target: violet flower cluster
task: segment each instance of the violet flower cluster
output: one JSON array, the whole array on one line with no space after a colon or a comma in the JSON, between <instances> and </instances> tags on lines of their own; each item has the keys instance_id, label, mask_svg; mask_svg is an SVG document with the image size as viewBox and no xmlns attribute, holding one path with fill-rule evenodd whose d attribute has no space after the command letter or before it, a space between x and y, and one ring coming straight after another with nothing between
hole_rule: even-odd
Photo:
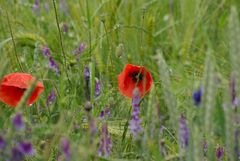
<instances>
[{"instance_id":1,"label":"violet flower cluster","mask_svg":"<svg viewBox=\"0 0 240 161\"><path fill-rule=\"evenodd\" d=\"M237 89L236 91L236 79L233 75L230 81L230 86L229 84L230 88L231 100L231 102L234 107L238 106Z\"/></svg>"},{"instance_id":2,"label":"violet flower cluster","mask_svg":"<svg viewBox=\"0 0 240 161\"><path fill-rule=\"evenodd\" d=\"M85 88L85 92L88 102L90 99L90 77L91 73L90 75L90 70L88 66L85 66L84 68L84 72ZM95 81L95 85L94 96L97 97L101 94L101 84L100 80L96 78Z\"/></svg>"},{"instance_id":3,"label":"violet flower cluster","mask_svg":"<svg viewBox=\"0 0 240 161\"><path fill-rule=\"evenodd\" d=\"M66 15L70 14L69 13L66 1L64 0L60 0L59 7L60 7L60 11L61 11Z\"/></svg>"},{"instance_id":4,"label":"violet flower cluster","mask_svg":"<svg viewBox=\"0 0 240 161\"><path fill-rule=\"evenodd\" d=\"M101 84L99 79L96 79L95 84L95 92L94 93L95 97L98 97L101 93Z\"/></svg>"},{"instance_id":5,"label":"violet flower cluster","mask_svg":"<svg viewBox=\"0 0 240 161\"><path fill-rule=\"evenodd\" d=\"M62 29L64 33L67 33L69 29L69 27L67 23L63 23L62 25Z\"/></svg>"},{"instance_id":6,"label":"violet flower cluster","mask_svg":"<svg viewBox=\"0 0 240 161\"><path fill-rule=\"evenodd\" d=\"M49 105L55 101L56 97L54 89L52 89L49 94L46 102L46 106L49 107Z\"/></svg>"},{"instance_id":7,"label":"violet flower cluster","mask_svg":"<svg viewBox=\"0 0 240 161\"><path fill-rule=\"evenodd\" d=\"M33 147L31 142L28 141L24 138L25 137L18 134L17 138L15 135L0 135L0 153L1 159L13 161L24 161L25 157L34 155L35 151ZM13 117L12 121L13 129L16 133L20 130L25 130L25 126L24 122L20 113L18 113ZM7 138L7 136L9 136L12 138Z\"/></svg>"},{"instance_id":8,"label":"violet flower cluster","mask_svg":"<svg viewBox=\"0 0 240 161\"><path fill-rule=\"evenodd\" d=\"M73 55L75 56L77 61L81 60L80 59L80 56L84 51L86 47L85 43L80 43L78 47L73 51Z\"/></svg>"},{"instance_id":9,"label":"violet flower cluster","mask_svg":"<svg viewBox=\"0 0 240 161\"><path fill-rule=\"evenodd\" d=\"M224 155L224 151L223 147L219 147L216 149L216 153L217 161L222 161L223 155Z\"/></svg>"},{"instance_id":10,"label":"violet flower cluster","mask_svg":"<svg viewBox=\"0 0 240 161\"><path fill-rule=\"evenodd\" d=\"M138 134L143 131L141 124L140 112L140 108L139 103L140 105L141 98L138 88L135 88L133 92L132 105L133 110L132 111L132 117L129 123L129 127L131 131L131 135L132 134L134 139L138 139L136 138L140 135Z\"/></svg>"},{"instance_id":11,"label":"violet flower cluster","mask_svg":"<svg viewBox=\"0 0 240 161\"><path fill-rule=\"evenodd\" d=\"M43 46L42 49L42 53L45 58L47 58L49 63L48 64L49 68L56 72L56 73L59 77L60 74L60 70L59 67L51 55L51 54L50 50L48 46Z\"/></svg>"},{"instance_id":12,"label":"violet flower cluster","mask_svg":"<svg viewBox=\"0 0 240 161\"><path fill-rule=\"evenodd\" d=\"M98 151L98 155L104 157L108 157L111 153L112 145L112 141L109 133L108 130L107 118L110 116L110 112L109 108L105 108L107 109L101 111L99 117L102 121L103 119L101 132L100 139L99 147Z\"/></svg>"},{"instance_id":13,"label":"violet flower cluster","mask_svg":"<svg viewBox=\"0 0 240 161\"><path fill-rule=\"evenodd\" d=\"M203 92L203 88L201 86L201 88L193 93L192 97L195 105L198 106L201 104Z\"/></svg>"},{"instance_id":14,"label":"violet flower cluster","mask_svg":"<svg viewBox=\"0 0 240 161\"><path fill-rule=\"evenodd\" d=\"M111 154L112 144L111 138L108 131L108 126L107 122L103 122L102 127L100 141L98 152L99 157L100 156L107 157Z\"/></svg>"},{"instance_id":15,"label":"violet flower cluster","mask_svg":"<svg viewBox=\"0 0 240 161\"><path fill-rule=\"evenodd\" d=\"M88 101L90 100L90 70L88 66L85 66L84 69L84 73L85 87L85 94Z\"/></svg>"},{"instance_id":16,"label":"violet flower cluster","mask_svg":"<svg viewBox=\"0 0 240 161\"><path fill-rule=\"evenodd\" d=\"M68 139L64 137L64 138L61 139L61 149L65 159L65 161L70 161L71 159L71 154L70 143Z\"/></svg>"},{"instance_id":17,"label":"violet flower cluster","mask_svg":"<svg viewBox=\"0 0 240 161\"><path fill-rule=\"evenodd\" d=\"M39 13L40 11L40 0L35 0L34 5L33 3L32 11L36 13Z\"/></svg>"},{"instance_id":18,"label":"violet flower cluster","mask_svg":"<svg viewBox=\"0 0 240 161\"><path fill-rule=\"evenodd\" d=\"M80 44L73 52L74 55L78 55L82 53L85 49L86 47L85 43L80 43Z\"/></svg>"},{"instance_id":19,"label":"violet flower cluster","mask_svg":"<svg viewBox=\"0 0 240 161\"><path fill-rule=\"evenodd\" d=\"M181 115L179 119L179 138L180 148L184 149L188 147L189 143L189 129L188 129L185 117L182 115Z\"/></svg>"}]
</instances>

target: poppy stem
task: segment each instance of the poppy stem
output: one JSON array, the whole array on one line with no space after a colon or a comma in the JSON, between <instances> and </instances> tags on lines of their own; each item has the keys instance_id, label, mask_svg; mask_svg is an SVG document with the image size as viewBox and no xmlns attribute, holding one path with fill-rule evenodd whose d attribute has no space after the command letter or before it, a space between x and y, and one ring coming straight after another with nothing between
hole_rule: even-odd
<instances>
[{"instance_id":1,"label":"poppy stem","mask_svg":"<svg viewBox=\"0 0 240 161\"><path fill-rule=\"evenodd\" d=\"M13 34L12 28L10 22L9 16L7 11L6 9L6 14L8 25L10 32L11 37L13 45L14 51L15 56L18 64L22 72L24 71L22 66L20 62L17 54L16 45Z\"/></svg>"},{"instance_id":2,"label":"poppy stem","mask_svg":"<svg viewBox=\"0 0 240 161\"><path fill-rule=\"evenodd\" d=\"M71 82L67 71L67 63L66 56L63 45L63 40L59 24L59 21L57 11L56 4L56 0L53 0L53 4L54 8L55 16L56 21L59 34L59 37L61 49L64 60L64 70L66 74L70 87L71 86Z\"/></svg>"}]
</instances>

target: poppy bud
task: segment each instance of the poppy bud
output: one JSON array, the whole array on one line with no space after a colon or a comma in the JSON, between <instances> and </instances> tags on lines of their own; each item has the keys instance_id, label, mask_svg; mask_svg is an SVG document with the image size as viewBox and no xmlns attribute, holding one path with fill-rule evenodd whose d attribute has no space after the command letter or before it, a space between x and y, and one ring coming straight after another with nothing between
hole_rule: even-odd
<instances>
[{"instance_id":1,"label":"poppy bud","mask_svg":"<svg viewBox=\"0 0 240 161\"><path fill-rule=\"evenodd\" d=\"M46 141L42 140L40 143L40 149L43 150L44 150L46 145Z\"/></svg>"},{"instance_id":2,"label":"poppy bud","mask_svg":"<svg viewBox=\"0 0 240 161\"><path fill-rule=\"evenodd\" d=\"M92 109L92 105L90 101L88 101L84 104L84 108L86 112L90 112Z\"/></svg>"},{"instance_id":3,"label":"poppy bud","mask_svg":"<svg viewBox=\"0 0 240 161\"><path fill-rule=\"evenodd\" d=\"M124 48L123 44L119 44L116 48L116 57L121 58L124 54Z\"/></svg>"}]
</instances>

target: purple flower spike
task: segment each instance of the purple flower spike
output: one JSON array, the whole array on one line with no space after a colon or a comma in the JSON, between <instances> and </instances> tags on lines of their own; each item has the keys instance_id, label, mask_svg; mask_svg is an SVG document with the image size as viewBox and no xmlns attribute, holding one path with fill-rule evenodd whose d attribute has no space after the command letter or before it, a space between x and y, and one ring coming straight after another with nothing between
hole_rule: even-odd
<instances>
[{"instance_id":1,"label":"purple flower spike","mask_svg":"<svg viewBox=\"0 0 240 161\"><path fill-rule=\"evenodd\" d=\"M12 120L13 125L15 128L15 129L19 130L23 130L25 127L25 125L23 121L22 116L20 113L17 113Z\"/></svg>"},{"instance_id":2,"label":"purple flower spike","mask_svg":"<svg viewBox=\"0 0 240 161\"><path fill-rule=\"evenodd\" d=\"M61 148L63 153L65 157L65 159L66 161L70 161L71 157L70 147L70 143L68 139L66 138L62 138L61 141Z\"/></svg>"},{"instance_id":3,"label":"purple flower spike","mask_svg":"<svg viewBox=\"0 0 240 161\"><path fill-rule=\"evenodd\" d=\"M32 11L35 12L39 12L40 10L40 0L35 0L34 4L33 5Z\"/></svg>"},{"instance_id":4,"label":"purple flower spike","mask_svg":"<svg viewBox=\"0 0 240 161\"><path fill-rule=\"evenodd\" d=\"M203 153L206 158L207 154L208 145L206 141L204 141L203 146Z\"/></svg>"},{"instance_id":5,"label":"purple flower spike","mask_svg":"<svg viewBox=\"0 0 240 161\"><path fill-rule=\"evenodd\" d=\"M86 46L84 43L80 43L79 47L74 50L74 54L77 55L81 54L84 50Z\"/></svg>"},{"instance_id":6,"label":"purple flower spike","mask_svg":"<svg viewBox=\"0 0 240 161\"><path fill-rule=\"evenodd\" d=\"M195 105L198 106L200 105L202 100L203 88L198 89L200 90L194 92L192 96L193 100Z\"/></svg>"},{"instance_id":7,"label":"purple flower spike","mask_svg":"<svg viewBox=\"0 0 240 161\"><path fill-rule=\"evenodd\" d=\"M102 120L104 117L104 112L103 109L100 113L100 116L99 116Z\"/></svg>"},{"instance_id":8,"label":"purple flower spike","mask_svg":"<svg viewBox=\"0 0 240 161\"><path fill-rule=\"evenodd\" d=\"M181 115L179 119L179 137L180 147L184 149L185 148L188 146L189 142L189 130L187 126L185 117L182 115Z\"/></svg>"},{"instance_id":9,"label":"purple flower spike","mask_svg":"<svg viewBox=\"0 0 240 161\"><path fill-rule=\"evenodd\" d=\"M96 78L95 91L95 97L98 97L100 95L101 91L101 85L99 80L97 79Z\"/></svg>"},{"instance_id":10,"label":"purple flower spike","mask_svg":"<svg viewBox=\"0 0 240 161\"><path fill-rule=\"evenodd\" d=\"M42 53L45 58L48 58L49 64L48 64L50 69L54 70L59 77L60 73L59 67L56 63L52 56L51 57L51 52L48 46L46 45L42 47Z\"/></svg>"},{"instance_id":11,"label":"purple flower spike","mask_svg":"<svg viewBox=\"0 0 240 161\"><path fill-rule=\"evenodd\" d=\"M30 156L34 155L34 150L32 144L30 142L24 141L25 142L21 142L19 146L19 148L22 153L22 154Z\"/></svg>"},{"instance_id":12,"label":"purple flower spike","mask_svg":"<svg viewBox=\"0 0 240 161\"><path fill-rule=\"evenodd\" d=\"M67 24L65 23L63 23L62 29L64 33L67 33L69 28Z\"/></svg>"},{"instance_id":13,"label":"purple flower spike","mask_svg":"<svg viewBox=\"0 0 240 161\"><path fill-rule=\"evenodd\" d=\"M84 77L85 81L89 81L90 79L90 70L88 66L85 66L84 71Z\"/></svg>"},{"instance_id":14,"label":"purple flower spike","mask_svg":"<svg viewBox=\"0 0 240 161\"><path fill-rule=\"evenodd\" d=\"M108 131L108 127L106 122L105 121L102 125L101 139L100 142L98 153L98 155L104 157L108 157L111 153L112 146L112 142Z\"/></svg>"},{"instance_id":15,"label":"purple flower spike","mask_svg":"<svg viewBox=\"0 0 240 161\"><path fill-rule=\"evenodd\" d=\"M21 151L19 147L14 147L13 146L12 151L11 161L23 161L24 157L24 155Z\"/></svg>"},{"instance_id":16,"label":"purple flower spike","mask_svg":"<svg viewBox=\"0 0 240 161\"><path fill-rule=\"evenodd\" d=\"M44 57L49 58L51 57L51 53L49 47L46 45L42 47L42 53Z\"/></svg>"},{"instance_id":17,"label":"purple flower spike","mask_svg":"<svg viewBox=\"0 0 240 161\"><path fill-rule=\"evenodd\" d=\"M238 101L236 87L236 79L233 75L230 81L230 86L229 84L230 88L230 90L232 105L234 106L238 106Z\"/></svg>"},{"instance_id":18,"label":"purple flower spike","mask_svg":"<svg viewBox=\"0 0 240 161\"><path fill-rule=\"evenodd\" d=\"M223 147L218 147L216 150L216 156L218 161L222 161L223 155L224 155L224 151Z\"/></svg>"},{"instance_id":19,"label":"purple flower spike","mask_svg":"<svg viewBox=\"0 0 240 161\"><path fill-rule=\"evenodd\" d=\"M106 107L105 110L103 110L101 111L99 117L101 118L99 119L104 119L104 117L109 117L110 115L110 111L109 107Z\"/></svg>"},{"instance_id":20,"label":"purple flower spike","mask_svg":"<svg viewBox=\"0 0 240 161\"><path fill-rule=\"evenodd\" d=\"M58 76L60 75L60 71L58 66L55 61L51 56L49 59L49 68L55 71Z\"/></svg>"},{"instance_id":21,"label":"purple flower spike","mask_svg":"<svg viewBox=\"0 0 240 161\"><path fill-rule=\"evenodd\" d=\"M47 0L44 4L45 11L48 13L49 11L49 4Z\"/></svg>"},{"instance_id":22,"label":"purple flower spike","mask_svg":"<svg viewBox=\"0 0 240 161\"><path fill-rule=\"evenodd\" d=\"M60 10L64 12L65 15L68 15L68 8L65 0L60 0Z\"/></svg>"},{"instance_id":23,"label":"purple flower spike","mask_svg":"<svg viewBox=\"0 0 240 161\"><path fill-rule=\"evenodd\" d=\"M0 150L5 148L7 144L6 143L6 142L2 136L0 134Z\"/></svg>"},{"instance_id":24,"label":"purple flower spike","mask_svg":"<svg viewBox=\"0 0 240 161\"><path fill-rule=\"evenodd\" d=\"M106 107L105 110L105 114L108 118L110 115L110 111L109 107Z\"/></svg>"},{"instance_id":25,"label":"purple flower spike","mask_svg":"<svg viewBox=\"0 0 240 161\"><path fill-rule=\"evenodd\" d=\"M48 108L49 106L53 101L54 103L54 101L56 98L54 89L52 89L47 99L47 103L46 104Z\"/></svg>"},{"instance_id":26,"label":"purple flower spike","mask_svg":"<svg viewBox=\"0 0 240 161\"><path fill-rule=\"evenodd\" d=\"M142 130L141 123L139 106L141 99L141 98L138 88L135 88L133 92L132 107L133 108L132 113L132 118L130 122L129 123L129 127L134 138L135 139L137 138L140 132L142 132L143 128Z\"/></svg>"}]
</instances>

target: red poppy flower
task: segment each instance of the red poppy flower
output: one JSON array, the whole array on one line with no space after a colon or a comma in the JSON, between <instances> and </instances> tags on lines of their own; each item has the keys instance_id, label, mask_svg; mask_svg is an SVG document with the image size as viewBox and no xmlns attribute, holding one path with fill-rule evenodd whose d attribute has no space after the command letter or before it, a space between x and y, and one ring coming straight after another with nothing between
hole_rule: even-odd
<instances>
[{"instance_id":1,"label":"red poppy flower","mask_svg":"<svg viewBox=\"0 0 240 161\"><path fill-rule=\"evenodd\" d=\"M128 64L127 64L124 69L118 76L118 87L120 92L125 96L132 98L134 88L138 88L142 98L150 89L153 81L150 72L143 66L139 66Z\"/></svg>"},{"instance_id":2,"label":"red poppy flower","mask_svg":"<svg viewBox=\"0 0 240 161\"><path fill-rule=\"evenodd\" d=\"M35 78L29 74L25 73L14 73L4 76L4 77L1 82L0 87L0 100L5 103L13 107L16 107L19 102L25 91L31 84L31 82L33 82ZM27 102L28 105L33 104L36 100L39 95L44 89L44 87L42 83L41 82L37 82L36 86L30 97Z\"/></svg>"}]
</instances>

